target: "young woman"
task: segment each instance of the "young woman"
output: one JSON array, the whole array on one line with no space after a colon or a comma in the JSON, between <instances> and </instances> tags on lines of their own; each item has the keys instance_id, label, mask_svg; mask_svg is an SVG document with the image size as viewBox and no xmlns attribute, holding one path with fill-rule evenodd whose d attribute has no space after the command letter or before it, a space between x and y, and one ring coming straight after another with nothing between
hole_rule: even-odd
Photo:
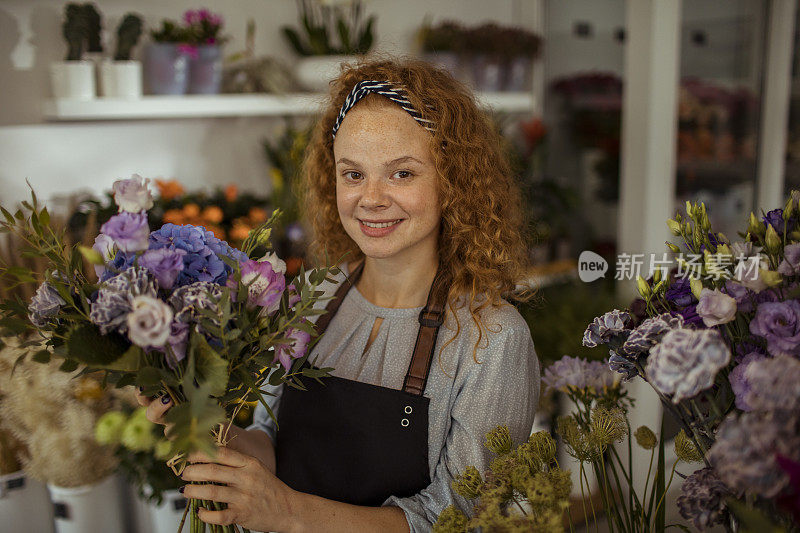
<instances>
[{"instance_id":1,"label":"young woman","mask_svg":"<svg viewBox=\"0 0 800 533\"><path fill-rule=\"evenodd\" d=\"M309 358L316 366L334 368L322 385L305 380L308 390L279 387L270 401L280 430L260 407L249 430L235 430L233 440L213 458L200 457L182 473L185 481L214 481L216 485L186 485L184 496L229 503L227 511L200 511L201 520L214 524L236 523L258 531L428 531L441 511L452 504L469 513L472 504L455 493L450 482L470 464L485 471L492 457L483 445L485 432L505 423L516 443L524 441L531 431L539 390L539 367L528 327L515 309L504 300L524 277L526 251L519 193L502 153L500 138L467 90L447 73L420 61L371 61L346 69L332 85L330 104L316 127L306 158L304 173L304 205L320 256L344 259L339 283L326 288L332 297L316 326L325 332ZM147 409L150 420L161 420L169 405L154 400Z\"/></svg>"}]
</instances>

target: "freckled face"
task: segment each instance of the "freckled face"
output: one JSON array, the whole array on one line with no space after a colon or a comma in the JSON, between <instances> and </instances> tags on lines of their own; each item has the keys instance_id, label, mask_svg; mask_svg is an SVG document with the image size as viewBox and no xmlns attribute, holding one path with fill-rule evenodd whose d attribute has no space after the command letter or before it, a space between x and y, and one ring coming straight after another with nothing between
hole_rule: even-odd
<instances>
[{"instance_id":1,"label":"freckled face","mask_svg":"<svg viewBox=\"0 0 800 533\"><path fill-rule=\"evenodd\" d=\"M378 259L401 259L405 261L429 257L436 252L441 213L437 185L438 181L432 154L429 147L430 134L405 111L391 103L363 102L349 111L343 120L333 145L336 165L336 193L338 210L344 229L367 257Z\"/></svg>"}]
</instances>

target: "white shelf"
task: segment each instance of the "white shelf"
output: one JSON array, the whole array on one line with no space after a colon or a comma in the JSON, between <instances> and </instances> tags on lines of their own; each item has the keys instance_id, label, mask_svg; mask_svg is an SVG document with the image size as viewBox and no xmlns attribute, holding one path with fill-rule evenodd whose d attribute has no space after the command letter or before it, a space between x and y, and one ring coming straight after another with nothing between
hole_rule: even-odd
<instances>
[{"instance_id":1,"label":"white shelf","mask_svg":"<svg viewBox=\"0 0 800 533\"><path fill-rule=\"evenodd\" d=\"M320 110L326 95L313 93L295 93L286 95L260 94L190 95L172 96L145 96L140 99L129 99L100 98L86 101L59 99L45 101L44 116L48 121L90 121L222 117L257 116L312 115ZM511 112L527 112L533 110L533 95L526 92L478 93L481 104L496 111Z\"/></svg>"}]
</instances>

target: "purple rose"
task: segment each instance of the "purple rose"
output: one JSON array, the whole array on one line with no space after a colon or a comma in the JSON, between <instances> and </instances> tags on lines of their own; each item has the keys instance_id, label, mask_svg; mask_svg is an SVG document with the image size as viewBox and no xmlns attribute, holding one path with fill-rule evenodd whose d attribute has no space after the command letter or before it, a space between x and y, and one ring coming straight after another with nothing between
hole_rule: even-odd
<instances>
[{"instance_id":1,"label":"purple rose","mask_svg":"<svg viewBox=\"0 0 800 533\"><path fill-rule=\"evenodd\" d=\"M147 187L149 180L145 179L138 175L134 174L130 179L115 181L112 187L114 195L114 201L118 206L120 212L124 212L138 213L152 208L153 204L153 199L151 194Z\"/></svg>"},{"instance_id":2,"label":"purple rose","mask_svg":"<svg viewBox=\"0 0 800 533\"><path fill-rule=\"evenodd\" d=\"M779 266L777 270L779 273L785 276L792 276L800 273L800 243L787 244L784 249L784 259Z\"/></svg>"},{"instance_id":3,"label":"purple rose","mask_svg":"<svg viewBox=\"0 0 800 533\"><path fill-rule=\"evenodd\" d=\"M751 363L765 359L765 355L758 352L750 352L742 358L737 366L730 372L729 377L730 384L735 397L735 404L738 409L745 411L752 410L747 402L747 396L751 389L749 381L745 372Z\"/></svg>"},{"instance_id":4,"label":"purple rose","mask_svg":"<svg viewBox=\"0 0 800 533\"><path fill-rule=\"evenodd\" d=\"M179 274L184 269L183 257L186 253L186 250L178 249L161 248L148 250L139 258L138 265L145 268L152 273L158 282L160 287L167 290L172 288Z\"/></svg>"},{"instance_id":5,"label":"purple rose","mask_svg":"<svg viewBox=\"0 0 800 533\"><path fill-rule=\"evenodd\" d=\"M766 302L759 304L754 317L750 323L750 332L766 339L768 352L773 356L784 355L800 355L800 302L793 300L783 302Z\"/></svg>"},{"instance_id":6,"label":"purple rose","mask_svg":"<svg viewBox=\"0 0 800 533\"><path fill-rule=\"evenodd\" d=\"M310 334L302 330L289 327L285 336L289 342L280 344L276 346L276 357L287 372L291 369L292 363L292 359L297 359L302 357L306 354L307 347L311 339Z\"/></svg>"},{"instance_id":7,"label":"purple rose","mask_svg":"<svg viewBox=\"0 0 800 533\"><path fill-rule=\"evenodd\" d=\"M262 307L270 314L277 311L285 286L285 279L283 275L274 271L270 262L266 261L261 262L249 260L241 263L241 284L248 287L247 304L249 308ZM227 286L233 289L235 294L237 287L234 278L229 278Z\"/></svg>"},{"instance_id":8,"label":"purple rose","mask_svg":"<svg viewBox=\"0 0 800 533\"><path fill-rule=\"evenodd\" d=\"M101 232L111 238L120 250L124 252L136 252L148 249L149 231L147 217L145 213L136 213L122 212L110 218L101 228Z\"/></svg>"},{"instance_id":9,"label":"purple rose","mask_svg":"<svg viewBox=\"0 0 800 533\"><path fill-rule=\"evenodd\" d=\"M711 290L703 287L696 309L697 314L701 316L704 323L707 327L712 327L730 322L735 318L737 309L736 300L718 290Z\"/></svg>"}]
</instances>

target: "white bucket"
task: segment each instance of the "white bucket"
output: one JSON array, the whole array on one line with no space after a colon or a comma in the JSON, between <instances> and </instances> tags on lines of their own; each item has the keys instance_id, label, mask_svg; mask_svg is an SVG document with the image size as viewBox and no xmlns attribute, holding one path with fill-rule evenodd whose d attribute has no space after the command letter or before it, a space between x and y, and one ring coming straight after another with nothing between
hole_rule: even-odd
<instances>
[{"instance_id":1,"label":"white bucket","mask_svg":"<svg viewBox=\"0 0 800 533\"><path fill-rule=\"evenodd\" d=\"M115 476L110 476L97 484L68 488L48 485L52 500L57 533L123 533L125 529L125 518L122 502L122 496L119 484Z\"/></svg>"},{"instance_id":2,"label":"white bucket","mask_svg":"<svg viewBox=\"0 0 800 533\"><path fill-rule=\"evenodd\" d=\"M52 533L54 529L52 507L47 489L44 484L29 477L22 471L0 476L0 533L8 533L26 531L41 533Z\"/></svg>"},{"instance_id":3,"label":"white bucket","mask_svg":"<svg viewBox=\"0 0 800 533\"><path fill-rule=\"evenodd\" d=\"M130 61L103 61L100 65L100 80L101 92L104 97L131 99L137 99L142 97L142 63L138 61L132 60Z\"/></svg>"},{"instance_id":4,"label":"white bucket","mask_svg":"<svg viewBox=\"0 0 800 533\"><path fill-rule=\"evenodd\" d=\"M87 60L71 61L54 62L50 64L50 72L53 97L58 99L91 100L96 97L95 68L94 62Z\"/></svg>"}]
</instances>

